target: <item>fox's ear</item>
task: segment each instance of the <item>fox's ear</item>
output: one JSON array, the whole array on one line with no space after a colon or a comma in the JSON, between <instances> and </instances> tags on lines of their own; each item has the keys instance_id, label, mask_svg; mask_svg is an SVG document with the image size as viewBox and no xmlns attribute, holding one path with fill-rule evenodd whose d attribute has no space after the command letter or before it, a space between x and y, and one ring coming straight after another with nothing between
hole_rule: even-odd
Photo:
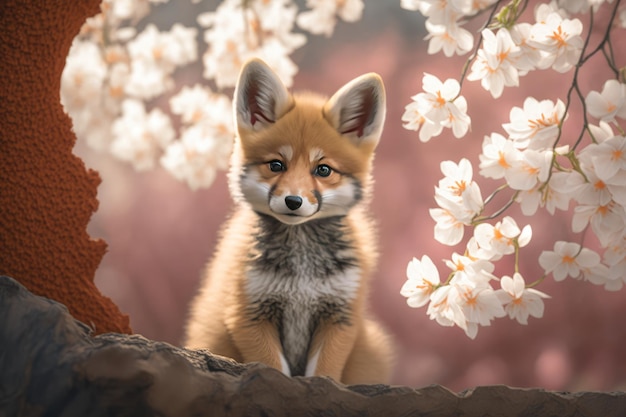
<instances>
[{"instance_id":1,"label":"fox's ear","mask_svg":"<svg viewBox=\"0 0 626 417\"><path fill-rule=\"evenodd\" d=\"M256 58L247 62L241 70L234 94L234 108L238 126L257 131L273 123L285 114L293 106L293 99L284 85L276 74L261 60Z\"/></svg>"},{"instance_id":2,"label":"fox's ear","mask_svg":"<svg viewBox=\"0 0 626 417\"><path fill-rule=\"evenodd\" d=\"M384 85L380 76L374 73L369 73L356 78L345 85L332 96L324 106L324 116L339 133L350 138L357 143L369 143L375 146L379 141L385 118L386 110Z\"/></svg>"}]
</instances>

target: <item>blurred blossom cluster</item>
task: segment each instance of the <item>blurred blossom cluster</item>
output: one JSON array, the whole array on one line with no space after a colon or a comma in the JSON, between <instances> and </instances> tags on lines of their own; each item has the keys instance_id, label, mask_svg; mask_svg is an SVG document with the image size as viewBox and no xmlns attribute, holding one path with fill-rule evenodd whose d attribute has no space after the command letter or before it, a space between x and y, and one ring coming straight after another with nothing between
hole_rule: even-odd
<instances>
[{"instance_id":1,"label":"blurred blossom cluster","mask_svg":"<svg viewBox=\"0 0 626 417\"><path fill-rule=\"evenodd\" d=\"M307 38L303 31L330 36L339 18L350 23L361 18L363 6L362 0L307 0L306 10L300 11L294 0L223 0L215 10L200 14L197 19L201 32L196 28L174 23L168 31L148 22L152 8L169 0L102 0L100 14L87 21L71 47L61 81L61 101L72 119L76 136L95 149L110 153L141 171L161 166L192 189L211 186L217 169L226 169L234 135L230 94L236 82L240 67L251 57L260 57L275 69L286 85L290 86L298 68L288 55L306 43ZM201 58L205 83L181 87L175 78L176 70L197 62ZM144 27L139 34L136 27Z\"/></svg>"},{"instance_id":2,"label":"blurred blossom cluster","mask_svg":"<svg viewBox=\"0 0 626 417\"><path fill-rule=\"evenodd\" d=\"M472 125L466 110L473 105L461 95L463 80L476 81L497 100L506 87L519 87L521 77L532 71L550 69L565 74L563 97L554 99L527 97L521 105L510 110L509 119L502 124L503 131L485 134L479 160L478 175L501 183L484 199L470 160L444 161L440 165L444 177L435 188L436 207L429 212L435 222L434 237L440 243L454 247L463 241L468 228L472 231L462 253L452 253L446 264L449 276L441 281L438 269L427 255L411 260L407 269L407 280L401 290L411 308L426 306L429 317L444 326L458 325L471 338L475 338L479 327L489 325L493 319L506 316L526 325L529 316L542 318L546 294L534 288L550 274L557 282L569 277L590 282L611 291L621 290L626 281L626 134L623 125L626 114L626 70L618 66L616 53L610 39L624 36L626 10L619 7L619 1L588 0L572 1L554 1L532 7L532 23L522 21L527 15L528 1L401 0L402 8L421 12L426 18L430 54L442 51L446 56L470 54L460 78L441 81L431 73L423 76L423 91L412 97L402 118L406 129L419 131L420 141L427 142L449 127L457 138L464 137ZM515 218L504 214L516 203L524 216L532 216L541 208L554 215L557 210L572 212L571 231L581 237L579 242L555 241L553 249L542 251L538 261L545 273L528 283L520 266L521 248L529 244L532 235L530 224L520 229ZM602 56L613 77L605 81L601 91L583 91L578 82L579 71L595 55ZM577 100L584 109L584 120L569 121L578 124L579 136L570 140L562 134L570 105ZM477 41L462 25L473 18L488 15ZM513 269L508 275L495 276L495 263L506 256L514 256ZM495 195L509 192L509 198L502 206L492 208ZM598 43L591 45L592 31L604 34ZM607 8L608 19L597 19L599 8ZM583 245L596 239L598 251ZM582 19L588 21L586 31Z\"/></svg>"}]
</instances>

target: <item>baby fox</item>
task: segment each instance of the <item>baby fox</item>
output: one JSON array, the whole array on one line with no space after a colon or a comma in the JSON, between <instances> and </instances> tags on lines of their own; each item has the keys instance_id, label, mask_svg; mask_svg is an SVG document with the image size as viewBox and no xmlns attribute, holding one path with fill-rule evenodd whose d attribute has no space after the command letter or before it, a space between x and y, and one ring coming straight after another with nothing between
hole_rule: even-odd
<instances>
[{"instance_id":1,"label":"baby fox","mask_svg":"<svg viewBox=\"0 0 626 417\"><path fill-rule=\"evenodd\" d=\"M290 376L328 376L346 384L388 382L391 352L387 338L377 324L364 317L368 283L377 255L372 222L365 211L371 184L370 172L375 148L380 138L385 116L385 93L381 78L373 73L360 76L341 88L329 100L310 93L291 95L274 72L262 61L254 58L243 67L234 94L234 108L237 130L228 185L237 207L226 224L201 289L193 302L186 330L186 347L207 349L242 362L262 362Z\"/></svg>"}]
</instances>

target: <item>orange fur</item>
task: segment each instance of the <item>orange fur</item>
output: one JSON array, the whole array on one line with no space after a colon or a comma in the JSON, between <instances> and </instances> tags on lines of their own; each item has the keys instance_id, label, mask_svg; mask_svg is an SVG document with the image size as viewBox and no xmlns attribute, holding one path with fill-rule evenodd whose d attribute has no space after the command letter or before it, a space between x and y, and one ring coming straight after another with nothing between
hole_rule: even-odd
<instances>
[{"instance_id":1,"label":"orange fur","mask_svg":"<svg viewBox=\"0 0 626 417\"><path fill-rule=\"evenodd\" d=\"M297 270L297 261L286 271L300 271L285 277L278 272L276 279L292 279L293 283L277 290L277 297L291 294L304 299L303 309L310 302L314 313L317 299L309 300L305 297L329 297L349 304L336 310L332 303L316 317L298 316L299 320L316 324L311 333L307 353L307 371L314 375L328 376L345 383L362 383L387 382L390 375L391 350L388 338L376 323L365 318L368 280L376 261L375 235L372 221L366 213L372 160L379 133L375 133L373 140L351 140L329 121L332 101L312 94L291 96L283 103L286 110L274 115L271 107L261 108L264 118L277 118L260 129L254 117L249 125L239 120L238 134L231 163L230 184L237 208L223 228L220 241L199 292L192 304L186 331L186 346L192 348L209 348L212 352L243 362L262 362L289 374L293 364L286 364L283 340L287 338L285 310L279 310L278 323L268 315L252 313L251 306L259 306L256 298L274 279L255 261L266 253L259 236L265 233L262 219L273 211L262 206L264 200L250 202L245 190L241 190L241 176L251 176L253 185L262 182L269 191L268 199L285 195L298 195L313 205L318 205L318 212L303 220L314 227L324 221L325 195L343 186L343 193L352 192L353 206L346 207L333 225L341 229L341 237L349 245L345 255L351 266L328 273L337 285L311 288L297 281L301 275L316 285L318 277L305 277L308 271ZM315 248L311 251L295 247L283 249L315 265ZM333 169L328 176L314 175L315 167L325 163ZM279 226L283 234L275 238L286 238L299 226ZM275 159L285 165L284 171L274 172L268 163ZM362 187L363 197L350 187ZM353 289L351 280L357 272L358 278Z\"/></svg>"}]
</instances>

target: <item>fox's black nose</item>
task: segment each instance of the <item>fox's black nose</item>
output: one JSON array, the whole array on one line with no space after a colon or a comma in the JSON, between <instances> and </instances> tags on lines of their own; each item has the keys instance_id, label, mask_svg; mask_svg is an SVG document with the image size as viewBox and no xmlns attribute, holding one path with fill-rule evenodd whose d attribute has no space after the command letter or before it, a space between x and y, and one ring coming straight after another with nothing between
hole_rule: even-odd
<instances>
[{"instance_id":1,"label":"fox's black nose","mask_svg":"<svg viewBox=\"0 0 626 417\"><path fill-rule=\"evenodd\" d=\"M291 196L285 196L285 203L287 207L291 210L296 210L301 207L302 203L302 198L298 196L289 195Z\"/></svg>"}]
</instances>

